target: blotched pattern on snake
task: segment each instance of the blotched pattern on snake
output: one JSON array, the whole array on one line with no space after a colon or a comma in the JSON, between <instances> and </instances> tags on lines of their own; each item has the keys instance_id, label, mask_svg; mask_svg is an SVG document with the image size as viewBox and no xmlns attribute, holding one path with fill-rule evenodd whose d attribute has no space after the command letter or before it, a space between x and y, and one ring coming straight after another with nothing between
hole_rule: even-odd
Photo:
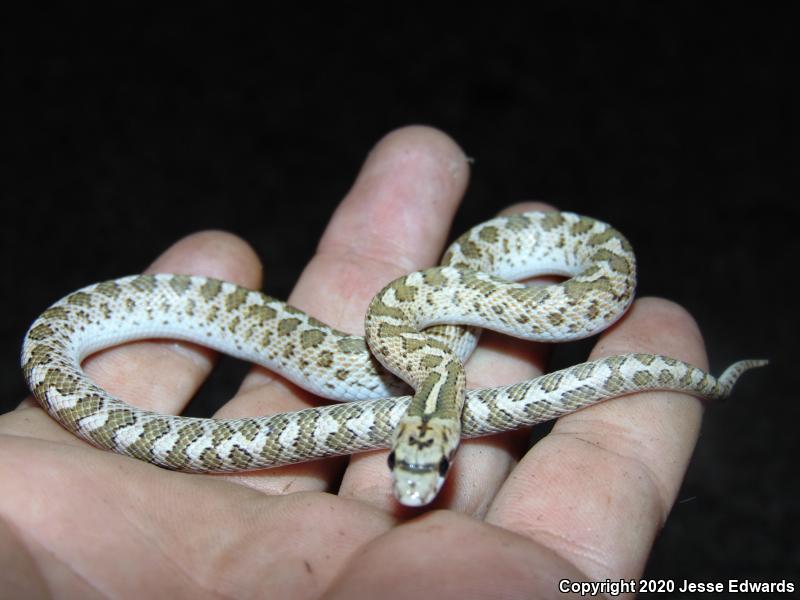
<instances>
[{"instance_id":1,"label":"blotched pattern on snake","mask_svg":"<svg viewBox=\"0 0 800 600\"><path fill-rule=\"evenodd\" d=\"M137 275L92 285L71 294L47 309L31 326L23 343L22 366L31 390L47 412L69 430L94 445L174 470L208 472L245 471L389 446L396 498L413 507L429 503L441 488L459 440L538 423L623 394L652 389L679 390L706 398L727 397L740 373L765 361L742 361L730 366L719 379L674 358L642 354L616 356L578 365L515 385L466 392L463 365L477 342L480 327L532 340L565 341L593 335L615 322L632 302L635 284L635 260L629 243L619 232L599 221L566 212L534 212L496 218L476 227L457 239L446 252L440 266L405 276L389 284L372 299L365 321L366 339L334 330L303 312L262 293L205 277L167 274ZM121 402L87 379L80 363L94 351L142 338L167 338L191 341L273 369L313 393L347 403L264 417L213 420L156 414ZM569 278L562 283L533 287L511 282L541 274L558 274ZM394 373L414 387L413 397L401 396L407 387Z\"/></svg>"}]
</instances>

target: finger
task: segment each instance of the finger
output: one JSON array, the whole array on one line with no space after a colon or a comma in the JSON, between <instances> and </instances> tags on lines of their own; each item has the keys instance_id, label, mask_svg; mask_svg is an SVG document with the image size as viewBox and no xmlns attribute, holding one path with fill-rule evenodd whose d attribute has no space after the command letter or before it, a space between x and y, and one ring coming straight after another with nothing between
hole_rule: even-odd
<instances>
[{"instance_id":1,"label":"finger","mask_svg":"<svg viewBox=\"0 0 800 600\"><path fill-rule=\"evenodd\" d=\"M690 395L668 392L646 392L612 400L561 418L550 433L527 454L498 495L487 516L488 521L524 535L548 547L593 577L617 579L636 577L642 572L649 550L674 501L697 438L702 410L701 403ZM694 320L682 308L664 299L639 299L620 323L602 336L592 353L591 359L629 352L666 354L707 369L703 342Z\"/></svg>"},{"instance_id":2,"label":"finger","mask_svg":"<svg viewBox=\"0 0 800 600\"><path fill-rule=\"evenodd\" d=\"M383 286L399 276L436 262L446 239L450 222L468 178L468 165L462 151L445 134L427 127L407 127L391 133L381 140L369 155L349 193L337 209L321 240L316 254L304 271L289 300L292 304L331 326L350 333L363 334L363 321L369 301ZM219 412L227 417L267 413L277 410L294 410L307 406L308 397L280 378L257 369L245 382L241 393ZM240 481L268 492L325 490L341 475L342 462L328 460L234 477ZM384 457L357 458L342 485L342 494L357 495L378 481L383 495L390 489ZM376 477L371 474L379 464Z\"/></svg>"},{"instance_id":3,"label":"finger","mask_svg":"<svg viewBox=\"0 0 800 600\"><path fill-rule=\"evenodd\" d=\"M351 557L324 597L328 600L343 598L386 598L387 591L402 590L388 596L432 598L545 598L558 597L559 581L585 581L587 577L561 557L528 539L513 533L452 511L434 511L395 527L365 544L358 553Z\"/></svg>"}]
</instances>

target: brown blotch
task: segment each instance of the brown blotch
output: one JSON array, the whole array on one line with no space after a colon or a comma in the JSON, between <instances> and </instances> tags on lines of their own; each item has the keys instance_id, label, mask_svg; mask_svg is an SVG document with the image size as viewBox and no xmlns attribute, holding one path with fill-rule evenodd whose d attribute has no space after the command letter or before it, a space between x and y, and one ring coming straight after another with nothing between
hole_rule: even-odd
<instances>
[{"instance_id":1,"label":"brown blotch","mask_svg":"<svg viewBox=\"0 0 800 600\"><path fill-rule=\"evenodd\" d=\"M210 470L216 469L222 466L223 462L221 458L213 448L206 448L200 455L199 459L204 468Z\"/></svg>"},{"instance_id":2,"label":"brown blotch","mask_svg":"<svg viewBox=\"0 0 800 600\"><path fill-rule=\"evenodd\" d=\"M143 274L138 276L130 282L130 286L138 291L145 292L152 292L157 286L156 276Z\"/></svg>"},{"instance_id":3,"label":"brown blotch","mask_svg":"<svg viewBox=\"0 0 800 600\"><path fill-rule=\"evenodd\" d=\"M408 352L415 352L425 347L432 347L441 350L450 354L452 353L448 345L437 339L431 338L418 339L414 337L407 337L403 337L403 343L404 349Z\"/></svg>"},{"instance_id":4,"label":"brown blotch","mask_svg":"<svg viewBox=\"0 0 800 600\"><path fill-rule=\"evenodd\" d=\"M337 340L336 345L343 353L350 354L358 354L368 352L366 342L363 337L353 336L346 335L348 337L343 337Z\"/></svg>"},{"instance_id":5,"label":"brown blotch","mask_svg":"<svg viewBox=\"0 0 800 600\"><path fill-rule=\"evenodd\" d=\"M252 420L244 420L240 422L237 431L237 433L249 441L253 441L258 435L260 431L260 427Z\"/></svg>"},{"instance_id":6,"label":"brown blotch","mask_svg":"<svg viewBox=\"0 0 800 600\"><path fill-rule=\"evenodd\" d=\"M69 314L69 310L64 307L60 306L54 306L47 309L42 313L41 318L49 320L58 319L63 319L67 318Z\"/></svg>"},{"instance_id":7,"label":"brown blotch","mask_svg":"<svg viewBox=\"0 0 800 600\"><path fill-rule=\"evenodd\" d=\"M425 347L427 347L430 342L433 342L433 340L429 340L419 339L411 337L403 337L402 340L403 348L406 353L412 353L416 352Z\"/></svg>"},{"instance_id":8,"label":"brown blotch","mask_svg":"<svg viewBox=\"0 0 800 600\"><path fill-rule=\"evenodd\" d=\"M509 287L505 289L505 293L516 302L523 303L540 304L547 301L550 298L551 294L547 287L532 287L521 286L517 287Z\"/></svg>"},{"instance_id":9,"label":"brown blotch","mask_svg":"<svg viewBox=\"0 0 800 600\"><path fill-rule=\"evenodd\" d=\"M404 312L400 309L395 307L391 307L379 300L376 300L371 303L369 311L373 316L384 316L402 319L404 318Z\"/></svg>"},{"instance_id":10,"label":"brown blotch","mask_svg":"<svg viewBox=\"0 0 800 600\"><path fill-rule=\"evenodd\" d=\"M117 408L109 411L106 424L88 433L92 438L100 442L110 442L114 432L123 427L127 427L133 425L136 421L135 412L128 408Z\"/></svg>"},{"instance_id":11,"label":"brown blotch","mask_svg":"<svg viewBox=\"0 0 800 600\"><path fill-rule=\"evenodd\" d=\"M571 279L560 284L568 297L576 302L581 300L587 295L594 292L601 291L613 296L613 291L609 280L606 276L589 282L576 279Z\"/></svg>"},{"instance_id":12,"label":"brown blotch","mask_svg":"<svg viewBox=\"0 0 800 600\"><path fill-rule=\"evenodd\" d=\"M610 227L598 233L593 235L586 241L590 245L601 245L611 240L615 239L619 240L621 247L627 251L631 251L632 247L626 238L621 233Z\"/></svg>"},{"instance_id":13,"label":"brown blotch","mask_svg":"<svg viewBox=\"0 0 800 600\"><path fill-rule=\"evenodd\" d=\"M207 279L205 283L201 287L199 291L201 296L207 301L213 300L220 292L222 288L222 285L220 281L215 279Z\"/></svg>"},{"instance_id":14,"label":"brown blotch","mask_svg":"<svg viewBox=\"0 0 800 600\"><path fill-rule=\"evenodd\" d=\"M236 430L228 424L220 423L215 426L211 432L212 445L217 446L227 441L236 434Z\"/></svg>"},{"instance_id":15,"label":"brown blotch","mask_svg":"<svg viewBox=\"0 0 800 600\"><path fill-rule=\"evenodd\" d=\"M174 275L169 281L169 285L178 295L182 295L191 285L191 280L190 276L184 275Z\"/></svg>"},{"instance_id":16,"label":"brown blotch","mask_svg":"<svg viewBox=\"0 0 800 600\"><path fill-rule=\"evenodd\" d=\"M406 284L406 278L402 278L402 279L390 285L395 290L395 297L402 302L409 302L414 300L418 291L417 287Z\"/></svg>"},{"instance_id":17,"label":"brown blotch","mask_svg":"<svg viewBox=\"0 0 800 600\"><path fill-rule=\"evenodd\" d=\"M549 231L556 228L560 226L564 223L564 218L562 214L558 212L546 212L542 217L540 221L541 226L545 231Z\"/></svg>"},{"instance_id":18,"label":"brown blotch","mask_svg":"<svg viewBox=\"0 0 800 600\"><path fill-rule=\"evenodd\" d=\"M463 272L462 282L465 287L476 290L485 295L494 290L497 289L497 285L491 281L487 281L482 278L478 278L474 272Z\"/></svg>"},{"instance_id":19,"label":"brown blotch","mask_svg":"<svg viewBox=\"0 0 800 600\"><path fill-rule=\"evenodd\" d=\"M653 374L647 371L637 371L633 376L633 381L637 386L646 387L652 386L654 382Z\"/></svg>"},{"instance_id":20,"label":"brown blotch","mask_svg":"<svg viewBox=\"0 0 800 600\"><path fill-rule=\"evenodd\" d=\"M92 394L78 399L73 407L58 412L59 419L69 430L76 431L78 428L78 422L85 417L95 414L101 407L103 403L102 399L96 394Z\"/></svg>"},{"instance_id":21,"label":"brown blotch","mask_svg":"<svg viewBox=\"0 0 800 600\"><path fill-rule=\"evenodd\" d=\"M434 269L429 269L423 272L423 279L426 284L433 287L440 286L447 283L447 281L442 272L441 268L432 268Z\"/></svg>"},{"instance_id":22,"label":"brown blotch","mask_svg":"<svg viewBox=\"0 0 800 600\"><path fill-rule=\"evenodd\" d=\"M575 366L572 370L573 375L579 380L587 379L593 374L596 369L597 363L589 362L581 364Z\"/></svg>"},{"instance_id":23,"label":"brown blotch","mask_svg":"<svg viewBox=\"0 0 800 600\"><path fill-rule=\"evenodd\" d=\"M444 357L433 355L425 355L420 362L421 367L426 369L437 368L441 363Z\"/></svg>"},{"instance_id":24,"label":"brown blotch","mask_svg":"<svg viewBox=\"0 0 800 600\"><path fill-rule=\"evenodd\" d=\"M122 291L120 286L114 281L106 281L96 285L95 291L107 297L116 298Z\"/></svg>"},{"instance_id":25,"label":"brown blotch","mask_svg":"<svg viewBox=\"0 0 800 600\"><path fill-rule=\"evenodd\" d=\"M66 302L72 305L86 307L91 307L91 295L85 292L75 292L66 298Z\"/></svg>"},{"instance_id":26,"label":"brown blotch","mask_svg":"<svg viewBox=\"0 0 800 600\"><path fill-rule=\"evenodd\" d=\"M595 388L591 386L581 386L568 390L563 393L561 397L563 403L568 404L579 405L586 401L586 400L595 396Z\"/></svg>"},{"instance_id":27,"label":"brown blotch","mask_svg":"<svg viewBox=\"0 0 800 600\"><path fill-rule=\"evenodd\" d=\"M153 443L168 433L170 429L169 425L163 420L153 420L144 424L142 432L137 440L128 446L126 450L136 457L145 460L152 459L152 453Z\"/></svg>"},{"instance_id":28,"label":"brown blotch","mask_svg":"<svg viewBox=\"0 0 800 600\"><path fill-rule=\"evenodd\" d=\"M434 386L437 385L441 378L440 374L436 372L430 372L422 383L418 386L411 403L407 411L407 416L413 417L415 416L424 418L425 414L425 401L432 393Z\"/></svg>"},{"instance_id":29,"label":"brown blotch","mask_svg":"<svg viewBox=\"0 0 800 600\"><path fill-rule=\"evenodd\" d=\"M249 453L237 445L234 445L229 454L229 459L234 465L238 469L244 470L249 468L253 462L254 457Z\"/></svg>"},{"instance_id":30,"label":"brown blotch","mask_svg":"<svg viewBox=\"0 0 800 600\"><path fill-rule=\"evenodd\" d=\"M48 363L54 350L52 346L45 344L39 344L30 349L28 355L28 359L23 367L26 379L30 382L30 376L33 369L34 368Z\"/></svg>"},{"instance_id":31,"label":"brown blotch","mask_svg":"<svg viewBox=\"0 0 800 600\"><path fill-rule=\"evenodd\" d=\"M253 305L248 306L246 313L247 318L252 318L261 322L271 320L275 318L277 314L277 311L269 306L253 304Z\"/></svg>"},{"instance_id":32,"label":"brown blotch","mask_svg":"<svg viewBox=\"0 0 800 600\"><path fill-rule=\"evenodd\" d=\"M240 287L236 287L234 291L227 295L225 299L225 307L228 312L238 308L246 301L249 291Z\"/></svg>"},{"instance_id":33,"label":"brown blotch","mask_svg":"<svg viewBox=\"0 0 800 600\"><path fill-rule=\"evenodd\" d=\"M403 335L407 334L418 333L412 327L400 325L394 325L387 323L380 323L378 331L378 335L383 338L403 336Z\"/></svg>"},{"instance_id":34,"label":"brown blotch","mask_svg":"<svg viewBox=\"0 0 800 600\"><path fill-rule=\"evenodd\" d=\"M530 225L531 221L530 217L523 214L517 214L506 217L505 222L505 227L510 230L514 231L518 231L526 228Z\"/></svg>"},{"instance_id":35,"label":"brown blotch","mask_svg":"<svg viewBox=\"0 0 800 600\"><path fill-rule=\"evenodd\" d=\"M659 371L658 377L658 381L659 385L669 387L673 385L675 378L671 371L664 369Z\"/></svg>"},{"instance_id":36,"label":"brown blotch","mask_svg":"<svg viewBox=\"0 0 800 600\"><path fill-rule=\"evenodd\" d=\"M614 253L607 249L603 248L598 250L593 254L592 259L594 261L606 261L613 271L626 275L629 275L632 271L632 264L628 259L620 255Z\"/></svg>"},{"instance_id":37,"label":"brown blotch","mask_svg":"<svg viewBox=\"0 0 800 600\"><path fill-rule=\"evenodd\" d=\"M552 373L540 378L538 382L540 389L545 392L550 393L558 389L564 377L564 375L560 373Z\"/></svg>"},{"instance_id":38,"label":"brown blotch","mask_svg":"<svg viewBox=\"0 0 800 600\"><path fill-rule=\"evenodd\" d=\"M589 245L600 245L604 244L610 240L616 238L620 237L615 230L609 227L599 232L594 234L587 239L586 243Z\"/></svg>"},{"instance_id":39,"label":"brown blotch","mask_svg":"<svg viewBox=\"0 0 800 600\"><path fill-rule=\"evenodd\" d=\"M656 358L654 355L642 353L637 353L633 355L635 359L642 364L648 366L654 362Z\"/></svg>"},{"instance_id":40,"label":"brown blotch","mask_svg":"<svg viewBox=\"0 0 800 600\"><path fill-rule=\"evenodd\" d=\"M283 336L291 334L301 323L299 319L295 318L288 318L286 319L282 319L278 324L278 333Z\"/></svg>"},{"instance_id":41,"label":"brown blotch","mask_svg":"<svg viewBox=\"0 0 800 600\"><path fill-rule=\"evenodd\" d=\"M301 335L301 344L304 349L315 347L319 345L324 341L325 337L324 333L317 329L303 331Z\"/></svg>"},{"instance_id":42,"label":"brown blotch","mask_svg":"<svg viewBox=\"0 0 800 600\"><path fill-rule=\"evenodd\" d=\"M479 247L475 243L468 239L463 239L465 240L460 241L460 247L462 254L466 257L470 259L479 259L481 256L481 251Z\"/></svg>"},{"instance_id":43,"label":"brown blotch","mask_svg":"<svg viewBox=\"0 0 800 600\"><path fill-rule=\"evenodd\" d=\"M605 380L602 386L607 390L613 393L616 393L624 389L625 385L624 379L618 374L614 373Z\"/></svg>"},{"instance_id":44,"label":"brown blotch","mask_svg":"<svg viewBox=\"0 0 800 600\"><path fill-rule=\"evenodd\" d=\"M79 382L77 378L62 372L60 370L50 368L46 373L43 379L42 385L46 391L49 388L55 388L62 396L67 395L71 395L75 393L79 390Z\"/></svg>"},{"instance_id":45,"label":"brown blotch","mask_svg":"<svg viewBox=\"0 0 800 600\"><path fill-rule=\"evenodd\" d=\"M28 333L28 338L38 341L50 337L54 333L50 325L46 323L42 323L32 328Z\"/></svg>"},{"instance_id":46,"label":"brown blotch","mask_svg":"<svg viewBox=\"0 0 800 600\"><path fill-rule=\"evenodd\" d=\"M590 218L581 216L577 222L573 223L571 228L571 232L575 235L579 235L587 232L591 230L594 226L596 222L595 220Z\"/></svg>"},{"instance_id":47,"label":"brown blotch","mask_svg":"<svg viewBox=\"0 0 800 600\"><path fill-rule=\"evenodd\" d=\"M494 226L489 225L484 227L480 229L478 233L478 237L482 240L488 243L496 243L499 237L498 229Z\"/></svg>"}]
</instances>

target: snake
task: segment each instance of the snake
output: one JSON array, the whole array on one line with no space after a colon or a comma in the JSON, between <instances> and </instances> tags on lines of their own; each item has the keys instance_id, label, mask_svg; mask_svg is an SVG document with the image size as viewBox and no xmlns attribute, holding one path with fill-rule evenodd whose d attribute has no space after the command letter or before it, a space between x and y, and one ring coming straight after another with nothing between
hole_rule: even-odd
<instances>
[{"instance_id":1,"label":"snake","mask_svg":"<svg viewBox=\"0 0 800 600\"><path fill-rule=\"evenodd\" d=\"M54 303L35 320L24 337L21 362L25 379L42 408L65 428L96 447L177 471L210 473L249 471L387 447L394 495L405 506L425 506L437 496L452 465L460 440L511 430L556 418L605 400L645 390L674 390L707 399L726 398L743 371L766 364L763 360L736 361L717 378L682 360L655 354L632 353L593 360L508 386L467 390L464 364L477 344L481 328L539 342L562 342L595 335L622 317L634 299L636 261L628 239L607 223L569 212L539 211L497 217L470 229L450 245L438 266L406 275L388 283L371 301L365 317L365 337L334 329L297 308L257 291L208 277L183 274L137 274L87 286ZM156 338L193 342L270 369L316 395L341 402L282 414L230 419L212 419L160 414L131 405L103 390L82 371L82 361L95 352L131 341ZM545 285L519 283L541 274L558 275L564 280Z\"/></svg>"}]
</instances>

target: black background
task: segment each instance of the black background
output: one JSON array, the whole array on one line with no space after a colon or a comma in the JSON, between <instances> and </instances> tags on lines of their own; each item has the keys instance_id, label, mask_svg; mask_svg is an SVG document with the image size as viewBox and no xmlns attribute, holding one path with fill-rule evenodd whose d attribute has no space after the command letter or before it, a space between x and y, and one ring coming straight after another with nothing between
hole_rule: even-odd
<instances>
[{"instance_id":1,"label":"black background","mask_svg":"<svg viewBox=\"0 0 800 600\"><path fill-rule=\"evenodd\" d=\"M471 185L452 232L457 234L519 199L539 199L608 221L625 233L638 253L641 295L662 295L685 305L700 322L715 373L737 358L768 357L772 365L744 377L730 401L710 409L684 487L648 564L647 577L723 581L729 577L774 580L796 575L800 567L796 425L800 411L789 391L790 348L799 328L790 296L798 255L798 209L789 171L794 118L789 15L704 3L646 5L623 2L586 5L543 3L528 15L455 9L444 19L399 4L371 14L342 7L332 13L220 14L218 6L103 13L95 11L6 15L3 25L2 193L2 408L10 409L26 394L17 358L24 329L49 303L85 284L139 271L177 238L202 228L227 228L251 242L264 261L267 293L285 298L369 149L382 135L401 125L424 122L448 132L474 160ZM242 365L231 365L204 390L203 401L220 403L233 389ZM557 362L581 360L586 344L560 351Z\"/></svg>"}]
</instances>

